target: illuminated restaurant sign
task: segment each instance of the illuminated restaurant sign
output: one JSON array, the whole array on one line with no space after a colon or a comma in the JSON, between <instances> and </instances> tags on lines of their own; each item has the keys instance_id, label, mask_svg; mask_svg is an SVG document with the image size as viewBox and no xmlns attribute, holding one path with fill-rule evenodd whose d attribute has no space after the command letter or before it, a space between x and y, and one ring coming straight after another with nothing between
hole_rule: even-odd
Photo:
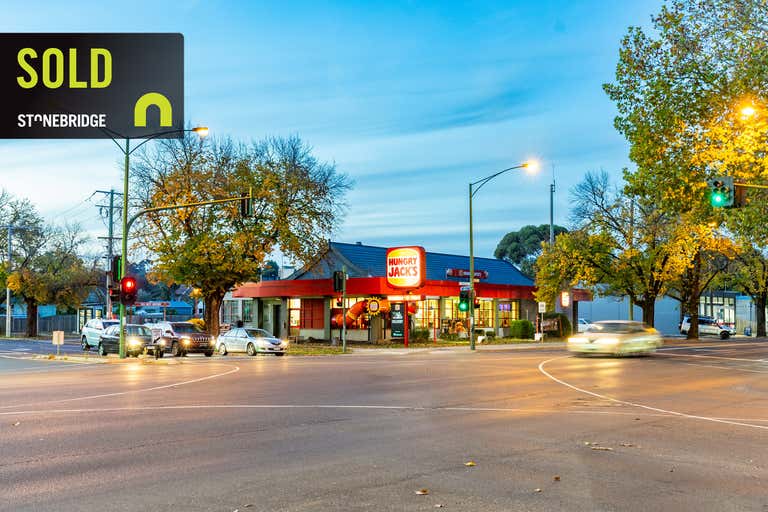
<instances>
[{"instance_id":1,"label":"illuminated restaurant sign","mask_svg":"<svg viewBox=\"0 0 768 512\"><path fill-rule=\"evenodd\" d=\"M446 271L446 276L449 277L468 278L470 274L469 269L465 269L447 268ZM474 275L476 279L488 279L488 272L484 270L475 270Z\"/></svg>"},{"instance_id":2,"label":"illuminated restaurant sign","mask_svg":"<svg viewBox=\"0 0 768 512\"><path fill-rule=\"evenodd\" d=\"M386 277L388 285L397 288L417 288L424 285L426 278L426 255L423 247L415 246L403 247L391 248L387 250L386 259Z\"/></svg>"}]
</instances>

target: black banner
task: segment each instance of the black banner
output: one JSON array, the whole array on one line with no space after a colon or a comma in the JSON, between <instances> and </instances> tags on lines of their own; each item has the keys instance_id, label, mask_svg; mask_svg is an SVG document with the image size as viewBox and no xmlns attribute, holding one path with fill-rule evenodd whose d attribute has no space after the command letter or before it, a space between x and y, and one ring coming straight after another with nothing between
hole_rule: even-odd
<instances>
[{"instance_id":1,"label":"black banner","mask_svg":"<svg viewBox=\"0 0 768 512\"><path fill-rule=\"evenodd\" d=\"M127 34L73 33L25 34L0 34L0 138L139 138L170 131L163 137L180 137L184 128L184 39L180 33L154 34Z\"/></svg>"},{"instance_id":2,"label":"black banner","mask_svg":"<svg viewBox=\"0 0 768 512\"><path fill-rule=\"evenodd\" d=\"M404 310L405 312L404 303L391 303L391 338L403 338L405 326L404 323Z\"/></svg>"}]
</instances>

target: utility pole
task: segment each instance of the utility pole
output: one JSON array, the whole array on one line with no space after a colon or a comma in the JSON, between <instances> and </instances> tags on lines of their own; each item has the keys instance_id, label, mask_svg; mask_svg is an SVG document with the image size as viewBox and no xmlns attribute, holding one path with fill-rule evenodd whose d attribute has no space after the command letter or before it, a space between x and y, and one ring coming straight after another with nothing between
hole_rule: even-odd
<instances>
[{"instance_id":1,"label":"utility pole","mask_svg":"<svg viewBox=\"0 0 768 512\"><path fill-rule=\"evenodd\" d=\"M107 239L107 269L111 268L111 264L113 257L113 240L119 240L120 237L114 237L114 211L121 208L115 205L114 199L116 195L123 195L111 189L108 191L98 190L95 192L109 195L109 205L96 205L103 210L108 209L108 237L99 237L99 239ZM110 288L112 284L120 276L112 276L108 269L106 283L106 319L113 319L112 306L110 295Z\"/></svg>"}]
</instances>

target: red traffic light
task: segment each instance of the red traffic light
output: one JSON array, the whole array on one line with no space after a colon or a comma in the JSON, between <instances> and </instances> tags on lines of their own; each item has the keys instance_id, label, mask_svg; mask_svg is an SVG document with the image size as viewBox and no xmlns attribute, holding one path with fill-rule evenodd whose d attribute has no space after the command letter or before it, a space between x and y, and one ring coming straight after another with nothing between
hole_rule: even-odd
<instances>
[{"instance_id":1,"label":"red traffic light","mask_svg":"<svg viewBox=\"0 0 768 512\"><path fill-rule=\"evenodd\" d=\"M121 279L120 286L120 303L127 306L133 305L136 301L137 295L137 286L136 279L131 276L126 276Z\"/></svg>"}]
</instances>

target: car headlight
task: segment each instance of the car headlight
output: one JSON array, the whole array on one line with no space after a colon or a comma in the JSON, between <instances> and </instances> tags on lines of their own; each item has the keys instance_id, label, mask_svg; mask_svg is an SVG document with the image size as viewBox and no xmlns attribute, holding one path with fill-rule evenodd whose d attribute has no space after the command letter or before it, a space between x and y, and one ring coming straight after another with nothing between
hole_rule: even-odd
<instances>
[{"instance_id":1,"label":"car headlight","mask_svg":"<svg viewBox=\"0 0 768 512\"><path fill-rule=\"evenodd\" d=\"M181 340L184 345L189 345L191 343L191 339L186 337L185 338L181 338L183 339Z\"/></svg>"},{"instance_id":2,"label":"car headlight","mask_svg":"<svg viewBox=\"0 0 768 512\"><path fill-rule=\"evenodd\" d=\"M566 341L569 343L575 343L582 342L583 340L583 338L577 337L571 337Z\"/></svg>"},{"instance_id":3,"label":"car headlight","mask_svg":"<svg viewBox=\"0 0 768 512\"><path fill-rule=\"evenodd\" d=\"M611 337L608 337L600 339L600 343L606 345L615 345L619 344L619 339L617 338Z\"/></svg>"},{"instance_id":4,"label":"car headlight","mask_svg":"<svg viewBox=\"0 0 768 512\"><path fill-rule=\"evenodd\" d=\"M135 338L130 338L128 341L128 345L131 347L136 347L141 345L141 341Z\"/></svg>"},{"instance_id":5,"label":"car headlight","mask_svg":"<svg viewBox=\"0 0 768 512\"><path fill-rule=\"evenodd\" d=\"M160 339L158 339L156 343L157 343L158 346L164 347L166 344L166 340L162 338Z\"/></svg>"}]
</instances>

